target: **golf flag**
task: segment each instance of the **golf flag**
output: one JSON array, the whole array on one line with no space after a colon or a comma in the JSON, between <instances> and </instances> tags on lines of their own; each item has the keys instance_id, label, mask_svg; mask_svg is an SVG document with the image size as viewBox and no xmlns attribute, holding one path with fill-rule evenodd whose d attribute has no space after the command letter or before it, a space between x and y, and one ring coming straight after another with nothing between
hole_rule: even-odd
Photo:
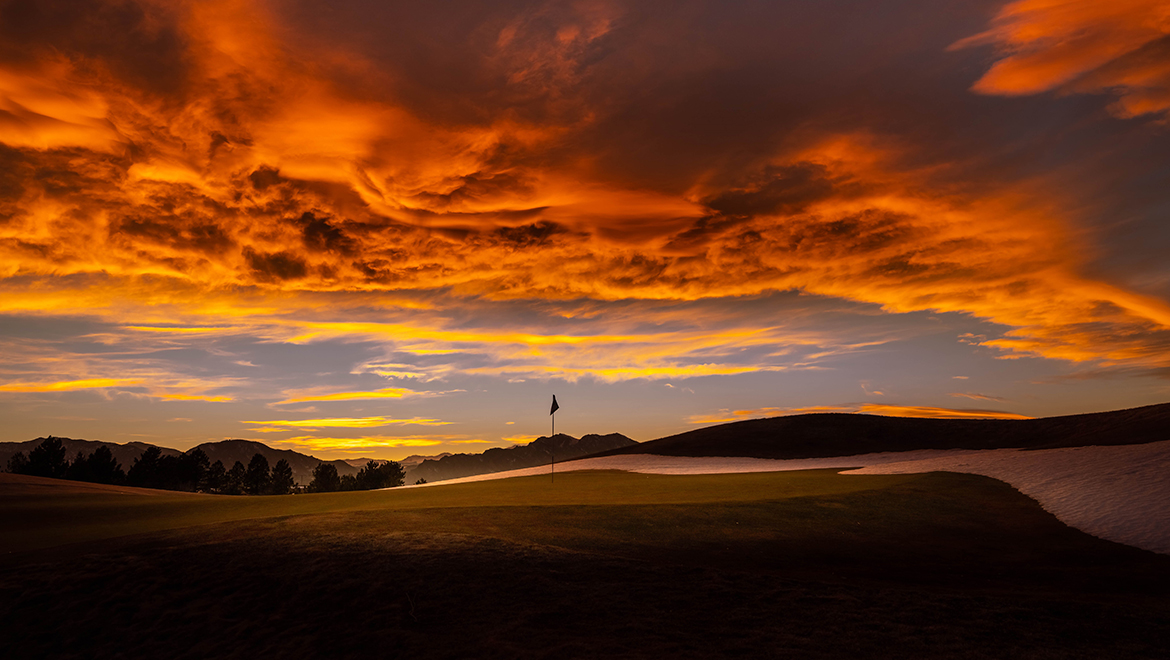
<instances>
[{"instance_id":1,"label":"golf flag","mask_svg":"<svg viewBox=\"0 0 1170 660\"><path fill-rule=\"evenodd\" d=\"M550 415L554 414L559 408L555 395L553 395L552 404L551 406Z\"/></svg>"}]
</instances>

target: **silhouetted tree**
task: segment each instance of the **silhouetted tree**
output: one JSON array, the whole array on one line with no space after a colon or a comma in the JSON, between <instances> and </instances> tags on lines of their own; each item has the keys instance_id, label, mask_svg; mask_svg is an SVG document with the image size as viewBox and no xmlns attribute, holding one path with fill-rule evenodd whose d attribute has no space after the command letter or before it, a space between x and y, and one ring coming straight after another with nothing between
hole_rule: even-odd
<instances>
[{"instance_id":1,"label":"silhouetted tree","mask_svg":"<svg viewBox=\"0 0 1170 660\"><path fill-rule=\"evenodd\" d=\"M76 455L73 461L69 463L65 472L64 478L72 480L91 482L93 481L90 474L90 466L86 457L83 452L79 450Z\"/></svg>"},{"instance_id":2,"label":"silhouetted tree","mask_svg":"<svg viewBox=\"0 0 1170 660\"><path fill-rule=\"evenodd\" d=\"M163 474L163 456L160 448L153 446L147 449L135 460L127 474L127 483L133 486L152 488L157 488L161 486Z\"/></svg>"},{"instance_id":3,"label":"silhouetted tree","mask_svg":"<svg viewBox=\"0 0 1170 660\"><path fill-rule=\"evenodd\" d=\"M245 479L245 493L252 495L261 495L266 493L270 487L271 478L269 464L266 458L261 453L256 453L252 458L247 468Z\"/></svg>"},{"instance_id":4,"label":"silhouetted tree","mask_svg":"<svg viewBox=\"0 0 1170 660\"><path fill-rule=\"evenodd\" d=\"M113 455L109 446L101 445L87 459L89 476L94 483L116 484L125 482L127 476Z\"/></svg>"},{"instance_id":5,"label":"silhouetted tree","mask_svg":"<svg viewBox=\"0 0 1170 660\"><path fill-rule=\"evenodd\" d=\"M217 460L210 467L205 477L205 491L216 493L224 492L226 484L226 470L221 460Z\"/></svg>"},{"instance_id":6,"label":"silhouetted tree","mask_svg":"<svg viewBox=\"0 0 1170 660\"><path fill-rule=\"evenodd\" d=\"M419 478L415 483L414 485L422 485L427 483L426 479L424 478Z\"/></svg>"},{"instance_id":7,"label":"silhouetted tree","mask_svg":"<svg viewBox=\"0 0 1170 660\"><path fill-rule=\"evenodd\" d=\"M239 495L244 493L246 469L240 461L236 461L230 470L228 470L225 476L225 481L224 494Z\"/></svg>"},{"instance_id":8,"label":"silhouetted tree","mask_svg":"<svg viewBox=\"0 0 1170 660\"><path fill-rule=\"evenodd\" d=\"M210 466L210 462L209 458L201 448L196 448L187 452L182 456L184 476L190 479L192 484L192 490L207 490L206 481Z\"/></svg>"},{"instance_id":9,"label":"silhouetted tree","mask_svg":"<svg viewBox=\"0 0 1170 660\"><path fill-rule=\"evenodd\" d=\"M404 472L399 463L392 461L387 461L381 464L375 461L371 460L361 469L356 477L356 490L368 490L401 486L404 482Z\"/></svg>"},{"instance_id":10,"label":"silhouetted tree","mask_svg":"<svg viewBox=\"0 0 1170 660\"><path fill-rule=\"evenodd\" d=\"M28 459L23 452L18 452L10 457L7 466L7 471L16 474L28 474Z\"/></svg>"},{"instance_id":11,"label":"silhouetted tree","mask_svg":"<svg viewBox=\"0 0 1170 660\"><path fill-rule=\"evenodd\" d=\"M293 490L294 482L293 471L287 460L281 458L273 467L271 477L271 483L270 490L273 494L280 495L284 495L289 493Z\"/></svg>"},{"instance_id":12,"label":"silhouetted tree","mask_svg":"<svg viewBox=\"0 0 1170 660\"><path fill-rule=\"evenodd\" d=\"M326 492L333 492L341 489L341 482L336 469L334 465L322 462L317 465L314 469L312 479L308 487L308 491L317 493Z\"/></svg>"},{"instance_id":13,"label":"silhouetted tree","mask_svg":"<svg viewBox=\"0 0 1170 660\"><path fill-rule=\"evenodd\" d=\"M126 482L126 474L117 462L108 446L102 445L87 457L80 450L74 459L69 465L65 475L67 479L97 483L113 484Z\"/></svg>"},{"instance_id":14,"label":"silhouetted tree","mask_svg":"<svg viewBox=\"0 0 1170 660\"><path fill-rule=\"evenodd\" d=\"M68 466L66 459L66 451L62 442L59 438L50 436L45 439L30 452L26 469L24 473L36 476L59 478L64 477Z\"/></svg>"},{"instance_id":15,"label":"silhouetted tree","mask_svg":"<svg viewBox=\"0 0 1170 660\"><path fill-rule=\"evenodd\" d=\"M358 483L355 475L342 475L340 478L340 485L339 490L344 491L353 491L358 490Z\"/></svg>"}]
</instances>

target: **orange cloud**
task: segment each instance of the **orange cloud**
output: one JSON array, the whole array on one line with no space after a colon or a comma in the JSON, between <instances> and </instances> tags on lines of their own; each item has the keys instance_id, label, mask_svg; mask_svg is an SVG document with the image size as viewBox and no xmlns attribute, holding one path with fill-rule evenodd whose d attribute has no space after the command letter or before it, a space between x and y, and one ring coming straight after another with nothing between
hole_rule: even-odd
<instances>
[{"instance_id":1,"label":"orange cloud","mask_svg":"<svg viewBox=\"0 0 1170 660\"><path fill-rule=\"evenodd\" d=\"M184 39L183 94L167 94L100 61L44 59L27 71L5 71L0 86L7 107L42 116L0 136L14 152L10 170L23 177L6 203L0 228L0 312L85 313L132 322L137 334L248 334L267 340L307 343L342 338L380 338L404 353L435 356L479 349L495 358L468 373L525 378L683 378L801 367L774 353L750 363L734 359L735 352L774 346L854 350L865 344L743 320L735 330L617 328L577 334L537 328L469 329L418 302L435 293L476 301L690 301L794 291L879 305L887 312L935 311L965 313L1014 328L1008 336L979 343L1008 355L1165 367L1170 305L1084 275L1089 251L1072 238L1062 196L1029 181L959 186L961 163L923 163L916 145L859 129L808 130L747 163L653 188L595 169L590 152L555 159L605 111L582 90L584 68L624 19L622 9L604 2L537 8L495 25L484 65L510 82L504 93L545 101L539 113L501 112L458 123L417 112L365 58L337 46L299 51L285 44L280 19L254 2L218 1L185 5L162 16ZM1160 3L1024 2L1008 5L988 32L956 44L997 43L1006 54L979 84L982 92L1029 93L1092 80L1122 80L1137 112L1139 92L1161 84L1156 68L1111 69L1151 48L1166 30ZM416 317L386 324L341 320L336 301L364 295L384 309L411 309ZM381 369L387 378L441 378L449 365ZM350 392L330 392L328 400L351 400ZM359 73L369 90L345 83Z\"/></svg>"},{"instance_id":2,"label":"orange cloud","mask_svg":"<svg viewBox=\"0 0 1170 660\"><path fill-rule=\"evenodd\" d=\"M862 404L858 412L888 416L948 419L978 418L995 419L1032 419L1031 417L1002 411L967 409L957 409L923 406L907 406L880 404Z\"/></svg>"},{"instance_id":3,"label":"orange cloud","mask_svg":"<svg viewBox=\"0 0 1170 660\"><path fill-rule=\"evenodd\" d=\"M12 383L0 385L0 392L13 392L30 393L71 391L75 390L133 386L141 385L142 381L134 380L107 378L92 378L86 379L53 382L47 383Z\"/></svg>"},{"instance_id":4,"label":"orange cloud","mask_svg":"<svg viewBox=\"0 0 1170 660\"><path fill-rule=\"evenodd\" d=\"M396 399L422 394L417 392L403 388L384 388L379 390L366 392L324 392L314 393L310 391L301 390L286 392L285 395L289 397L273 405L278 405L319 401L344 401L389 398Z\"/></svg>"},{"instance_id":5,"label":"orange cloud","mask_svg":"<svg viewBox=\"0 0 1170 660\"><path fill-rule=\"evenodd\" d=\"M1113 92L1121 96L1113 110L1123 118L1170 110L1170 47L1170 9L1163 0L1120 0L1109 2L1090 0L1019 0L1002 7L989 30L954 43L953 49L989 44L995 46L1001 57L974 86L974 90L985 94L1024 95L1056 89L1085 93Z\"/></svg>"},{"instance_id":6,"label":"orange cloud","mask_svg":"<svg viewBox=\"0 0 1170 660\"><path fill-rule=\"evenodd\" d=\"M186 401L228 402L233 400L233 397L224 395L203 395L181 394L163 394L159 397L165 400Z\"/></svg>"},{"instance_id":7,"label":"orange cloud","mask_svg":"<svg viewBox=\"0 0 1170 660\"><path fill-rule=\"evenodd\" d=\"M333 418L294 420L243 421L242 424L257 424L269 427L311 428L333 427L344 428L367 428L394 425L410 425L439 426L452 424L441 420L422 418L396 419L379 416L358 418Z\"/></svg>"}]
</instances>

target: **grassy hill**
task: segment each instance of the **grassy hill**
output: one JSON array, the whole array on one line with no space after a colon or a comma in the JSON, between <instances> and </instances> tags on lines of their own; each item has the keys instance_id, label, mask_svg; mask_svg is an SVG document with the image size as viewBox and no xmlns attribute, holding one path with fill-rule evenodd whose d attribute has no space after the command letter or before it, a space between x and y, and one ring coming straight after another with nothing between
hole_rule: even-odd
<instances>
[{"instance_id":1,"label":"grassy hill","mask_svg":"<svg viewBox=\"0 0 1170 660\"><path fill-rule=\"evenodd\" d=\"M813 458L928 449L1056 448L1095 445L1139 444L1170 439L1170 403L1125 410L1025 420L907 418L845 413L808 414L742 421L708 427L605 452L598 455L627 454L653 454L673 456L733 456L779 459Z\"/></svg>"},{"instance_id":2,"label":"grassy hill","mask_svg":"<svg viewBox=\"0 0 1170 660\"><path fill-rule=\"evenodd\" d=\"M248 498L170 493L0 475L0 553L0 619L22 634L3 640L14 657L71 656L180 657L362 657L366 656L527 658L548 657L964 657L1156 658L1163 653L1170 624L1170 558L1107 542L1068 528L1010 487L985 477L944 473L862 477L820 472L677 476L598 472L564 473L553 485L539 477L384 491Z\"/></svg>"}]
</instances>

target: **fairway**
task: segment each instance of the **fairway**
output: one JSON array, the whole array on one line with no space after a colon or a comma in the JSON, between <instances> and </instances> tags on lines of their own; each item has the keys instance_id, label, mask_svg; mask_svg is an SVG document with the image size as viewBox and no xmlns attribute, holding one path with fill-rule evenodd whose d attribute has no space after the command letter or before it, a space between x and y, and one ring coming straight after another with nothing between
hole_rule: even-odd
<instances>
[{"instance_id":1,"label":"fairway","mask_svg":"<svg viewBox=\"0 0 1170 660\"><path fill-rule=\"evenodd\" d=\"M178 493L67 482L0 473L0 525L10 532L0 542L0 552L6 553L228 521L313 514L366 511L402 511L433 508L577 506L683 504L772 500L883 489L917 478L908 476L842 477L832 470L798 472L683 476L633 474L615 471L574 472L558 475L555 482L546 477L530 477L430 487L289 496L241 497Z\"/></svg>"},{"instance_id":2,"label":"fairway","mask_svg":"<svg viewBox=\"0 0 1170 660\"><path fill-rule=\"evenodd\" d=\"M843 477L831 469L799 472L676 476L597 471L443 486L281 497L232 497L166 493L2 475L0 509L6 566L0 573L0 620L26 633L9 641L15 654L27 657L78 654L184 657L272 655L283 657L365 657L391 647L413 657L653 657L772 656L778 648L800 657L1159 657L1170 625L1170 558L1094 538L1064 525L1004 483L980 476L948 473Z\"/></svg>"}]
</instances>

